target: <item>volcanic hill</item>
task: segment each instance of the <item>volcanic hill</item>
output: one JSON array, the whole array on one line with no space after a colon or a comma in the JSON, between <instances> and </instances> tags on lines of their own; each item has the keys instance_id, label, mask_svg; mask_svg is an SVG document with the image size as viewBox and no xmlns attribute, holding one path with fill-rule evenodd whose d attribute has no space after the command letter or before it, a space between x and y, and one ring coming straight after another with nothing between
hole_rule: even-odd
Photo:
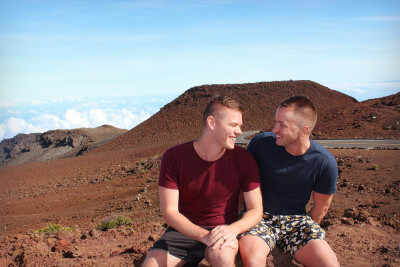
<instances>
[{"instance_id":1,"label":"volcanic hill","mask_svg":"<svg viewBox=\"0 0 400 267\"><path fill-rule=\"evenodd\" d=\"M308 97L315 103L318 113L318 120L312 138L319 139L348 138L400 138L399 126L400 116L400 93L380 99L360 102L349 96L311 81L282 81L280 82L265 82L241 84L207 85L191 88L165 106L157 113L131 130L92 152L102 152L133 148L148 148L176 144L197 138L201 134L202 124L202 112L205 106L214 95L227 95L241 102L246 111L243 116L244 125L242 131L257 130L272 130L276 108L283 99L295 95L303 95Z\"/></svg>"}]
</instances>

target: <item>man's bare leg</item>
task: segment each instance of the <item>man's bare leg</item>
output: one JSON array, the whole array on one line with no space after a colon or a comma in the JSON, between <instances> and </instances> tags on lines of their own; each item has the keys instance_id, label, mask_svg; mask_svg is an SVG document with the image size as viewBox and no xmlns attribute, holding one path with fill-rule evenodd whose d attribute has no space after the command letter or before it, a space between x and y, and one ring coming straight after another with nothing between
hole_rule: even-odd
<instances>
[{"instance_id":1,"label":"man's bare leg","mask_svg":"<svg viewBox=\"0 0 400 267\"><path fill-rule=\"evenodd\" d=\"M296 261L308 267L319 266L317 267L328 266L336 267L340 265L335 254L326 241L321 239L317 239L311 241L299 250L295 252L294 257Z\"/></svg>"},{"instance_id":2,"label":"man's bare leg","mask_svg":"<svg viewBox=\"0 0 400 267\"><path fill-rule=\"evenodd\" d=\"M267 257L270 252L270 248L264 240L256 236L246 235L239 238L239 247L242 260L244 267L257 267L266 265Z\"/></svg>"},{"instance_id":3,"label":"man's bare leg","mask_svg":"<svg viewBox=\"0 0 400 267\"><path fill-rule=\"evenodd\" d=\"M185 262L185 261L182 260L174 256L173 256L166 252L161 250L159 250L155 249L150 251L141 267L167 267L171 266L177 267L184 266Z\"/></svg>"},{"instance_id":4,"label":"man's bare leg","mask_svg":"<svg viewBox=\"0 0 400 267\"><path fill-rule=\"evenodd\" d=\"M228 246L222 249L218 248L212 249L214 248L208 247L206 250L206 258L210 265L214 267L225 266L223 267L230 266L234 267L235 265L235 261L238 250L238 240L233 240L235 241L231 241L232 245L233 246Z\"/></svg>"}]
</instances>

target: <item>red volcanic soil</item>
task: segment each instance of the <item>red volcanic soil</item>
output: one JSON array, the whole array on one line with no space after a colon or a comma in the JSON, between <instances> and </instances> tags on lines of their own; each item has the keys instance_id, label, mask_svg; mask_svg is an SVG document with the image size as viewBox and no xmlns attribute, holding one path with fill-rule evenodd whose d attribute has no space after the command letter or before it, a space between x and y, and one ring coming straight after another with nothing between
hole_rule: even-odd
<instances>
[{"instance_id":1,"label":"red volcanic soil","mask_svg":"<svg viewBox=\"0 0 400 267\"><path fill-rule=\"evenodd\" d=\"M165 230L166 226L159 209L157 182L161 157L166 147L195 138L199 135L201 127L201 112L212 94L228 94L240 100L246 107L244 130L269 130L272 126L274 109L281 100L294 93L310 96L316 104L319 112L319 121L313 138L357 138L366 137L399 138L400 105L399 94L359 103L350 97L309 81L282 82L235 85L215 85L192 88L164 107L151 118L110 142L81 156L28 163L0 168L0 266L139 266L152 244ZM400 165L400 150L329 149L337 159L339 170L338 187L330 211L322 223L327 232L327 240L337 255L342 266L400 266ZM122 215L132 220L129 225L105 231L95 230L99 223L105 219ZM277 249L268 260L268 266L297 266ZM50 224L58 224L66 228L71 227L71 231L64 230L49 234L36 232Z\"/></svg>"}]
</instances>

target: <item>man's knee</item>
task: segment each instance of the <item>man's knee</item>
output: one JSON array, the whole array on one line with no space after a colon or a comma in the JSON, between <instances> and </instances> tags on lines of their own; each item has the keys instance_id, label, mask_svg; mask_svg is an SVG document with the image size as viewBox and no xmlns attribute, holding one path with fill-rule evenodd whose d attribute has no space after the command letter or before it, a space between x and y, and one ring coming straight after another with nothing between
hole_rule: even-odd
<instances>
[{"instance_id":1,"label":"man's knee","mask_svg":"<svg viewBox=\"0 0 400 267\"><path fill-rule=\"evenodd\" d=\"M234 266L235 264L236 255L238 251L238 249L236 248L226 247L222 249L218 248L212 249L214 248L208 247L206 253L206 258L209 263L213 266Z\"/></svg>"},{"instance_id":2,"label":"man's knee","mask_svg":"<svg viewBox=\"0 0 400 267\"><path fill-rule=\"evenodd\" d=\"M329 245L325 240L321 239L317 239L309 242L303 247L297 251L294 255L295 260L300 263L306 266L317 266L336 267L340 265L335 254Z\"/></svg>"},{"instance_id":3,"label":"man's knee","mask_svg":"<svg viewBox=\"0 0 400 267\"><path fill-rule=\"evenodd\" d=\"M239 243L240 252L242 260L244 266L265 266L270 249L266 242L260 238L255 236L244 236L240 238Z\"/></svg>"},{"instance_id":4,"label":"man's knee","mask_svg":"<svg viewBox=\"0 0 400 267\"><path fill-rule=\"evenodd\" d=\"M164 251L160 250L151 250L147 256L145 260L142 265L142 267L151 267L166 266L170 266L171 264L175 266L182 266L186 263L185 262L176 257L173 256Z\"/></svg>"}]
</instances>

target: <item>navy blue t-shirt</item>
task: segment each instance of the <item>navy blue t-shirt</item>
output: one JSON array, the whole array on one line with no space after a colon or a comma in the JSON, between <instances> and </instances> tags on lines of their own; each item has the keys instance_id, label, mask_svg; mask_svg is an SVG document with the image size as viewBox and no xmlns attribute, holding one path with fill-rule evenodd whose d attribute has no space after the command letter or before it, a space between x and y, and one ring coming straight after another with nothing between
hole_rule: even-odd
<instances>
[{"instance_id":1,"label":"navy blue t-shirt","mask_svg":"<svg viewBox=\"0 0 400 267\"><path fill-rule=\"evenodd\" d=\"M306 214L306 206L311 196L312 191L323 194L332 194L336 192L336 183L338 174L337 163L332 154L321 145L311 140L310 148L302 155L298 156L294 156L288 153L284 147L277 145L275 135L271 132L266 132L253 137L247 149L252 153L259 167L263 200L264 211L277 215L299 215Z\"/></svg>"}]
</instances>

